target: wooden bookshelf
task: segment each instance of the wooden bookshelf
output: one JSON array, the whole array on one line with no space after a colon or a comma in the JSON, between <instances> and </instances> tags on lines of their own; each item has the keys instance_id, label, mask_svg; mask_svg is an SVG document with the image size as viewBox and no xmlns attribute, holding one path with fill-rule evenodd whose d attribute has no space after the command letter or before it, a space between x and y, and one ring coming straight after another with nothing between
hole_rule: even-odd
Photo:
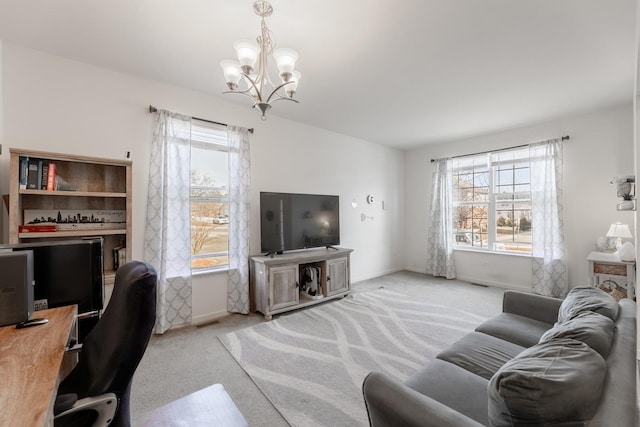
<instances>
[{"instance_id":1,"label":"wooden bookshelf","mask_svg":"<svg viewBox=\"0 0 640 427\"><path fill-rule=\"evenodd\" d=\"M9 234L9 243L13 244L25 242L70 239L95 236L101 236L104 240L104 255L105 285L113 284L115 274L114 269L113 250L121 241L125 241L127 261L131 259L131 242L132 202L131 198L132 178L132 161L112 159L10 148ZM19 226L24 224L24 209L55 210L125 210L126 227L114 229L93 229L61 230L53 232L19 232ZM47 163L56 163L56 175L63 179L71 190L51 190L20 188L20 158L37 159Z\"/></svg>"}]
</instances>

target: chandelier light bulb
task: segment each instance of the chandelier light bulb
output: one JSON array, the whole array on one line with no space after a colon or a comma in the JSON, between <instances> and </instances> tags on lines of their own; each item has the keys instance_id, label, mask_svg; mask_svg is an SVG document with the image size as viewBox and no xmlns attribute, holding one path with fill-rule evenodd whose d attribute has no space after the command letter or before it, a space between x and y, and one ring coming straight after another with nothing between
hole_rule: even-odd
<instances>
[{"instance_id":1,"label":"chandelier light bulb","mask_svg":"<svg viewBox=\"0 0 640 427\"><path fill-rule=\"evenodd\" d=\"M295 50L288 48L278 48L273 52L273 56L276 61L276 64L280 72L280 76L283 82L287 82L290 80L295 67L295 64L299 56Z\"/></svg>"},{"instance_id":2,"label":"chandelier light bulb","mask_svg":"<svg viewBox=\"0 0 640 427\"><path fill-rule=\"evenodd\" d=\"M237 89L239 82L241 78L241 70L239 62L235 60L226 59L221 61L220 65L223 71L227 85L231 91Z\"/></svg>"},{"instance_id":3,"label":"chandelier light bulb","mask_svg":"<svg viewBox=\"0 0 640 427\"><path fill-rule=\"evenodd\" d=\"M260 53L260 48L257 43L250 40L239 40L235 42L233 46L236 51L239 62L242 69L245 74L250 74L254 67L258 57Z\"/></svg>"}]
</instances>

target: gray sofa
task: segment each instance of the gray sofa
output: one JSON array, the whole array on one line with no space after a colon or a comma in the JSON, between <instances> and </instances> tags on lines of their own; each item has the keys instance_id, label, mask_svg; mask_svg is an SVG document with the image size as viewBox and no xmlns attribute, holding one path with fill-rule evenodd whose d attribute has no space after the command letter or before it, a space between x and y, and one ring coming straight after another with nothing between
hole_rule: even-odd
<instances>
[{"instance_id":1,"label":"gray sofa","mask_svg":"<svg viewBox=\"0 0 640 427\"><path fill-rule=\"evenodd\" d=\"M605 292L593 287L574 288L563 300L515 291L505 291L503 303L503 312L485 322L444 351L404 382L377 372L370 373L364 380L363 393L371 427L395 426L437 427L450 426L599 426L637 427L636 368L636 304L627 298L617 302Z\"/></svg>"}]
</instances>

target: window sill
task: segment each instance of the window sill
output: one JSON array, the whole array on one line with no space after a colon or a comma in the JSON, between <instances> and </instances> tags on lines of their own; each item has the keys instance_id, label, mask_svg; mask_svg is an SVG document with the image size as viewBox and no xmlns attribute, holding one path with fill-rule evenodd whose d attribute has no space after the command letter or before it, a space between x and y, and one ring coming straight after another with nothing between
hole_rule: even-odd
<instances>
[{"instance_id":1,"label":"window sill","mask_svg":"<svg viewBox=\"0 0 640 427\"><path fill-rule=\"evenodd\" d=\"M493 255L511 256L520 257L530 258L533 256L529 253L525 254L515 252L497 251L492 251L487 249L481 248L474 248L470 247L468 248L454 248L454 253L455 251L466 252L472 252Z\"/></svg>"},{"instance_id":2,"label":"window sill","mask_svg":"<svg viewBox=\"0 0 640 427\"><path fill-rule=\"evenodd\" d=\"M222 267L217 267L204 269L192 270L192 276L197 276L210 274L223 273L227 273L229 270L229 266L224 266Z\"/></svg>"}]
</instances>

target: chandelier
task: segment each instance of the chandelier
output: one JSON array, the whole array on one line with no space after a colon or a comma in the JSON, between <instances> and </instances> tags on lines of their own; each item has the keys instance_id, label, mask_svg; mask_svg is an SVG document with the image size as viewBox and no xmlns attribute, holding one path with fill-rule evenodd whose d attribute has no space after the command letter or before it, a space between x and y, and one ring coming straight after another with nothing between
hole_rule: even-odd
<instances>
[{"instance_id":1,"label":"chandelier","mask_svg":"<svg viewBox=\"0 0 640 427\"><path fill-rule=\"evenodd\" d=\"M252 99L254 103L253 107L260 110L262 120L266 120L266 112L270 109L273 102L280 100L287 100L299 103L293 97L302 74L294 69L298 54L295 50L287 48L274 49L274 43L271 32L266 25L265 18L271 15L274 10L268 1L255 1L253 8L255 13L261 17L261 35L257 37L256 42L249 40L238 40L233 45L237 54L238 60L225 59L220 62L229 91L223 92L245 95ZM275 83L270 77L268 68L269 62L269 55L273 56L279 71L280 81ZM241 88L239 83L243 81Z\"/></svg>"}]
</instances>

